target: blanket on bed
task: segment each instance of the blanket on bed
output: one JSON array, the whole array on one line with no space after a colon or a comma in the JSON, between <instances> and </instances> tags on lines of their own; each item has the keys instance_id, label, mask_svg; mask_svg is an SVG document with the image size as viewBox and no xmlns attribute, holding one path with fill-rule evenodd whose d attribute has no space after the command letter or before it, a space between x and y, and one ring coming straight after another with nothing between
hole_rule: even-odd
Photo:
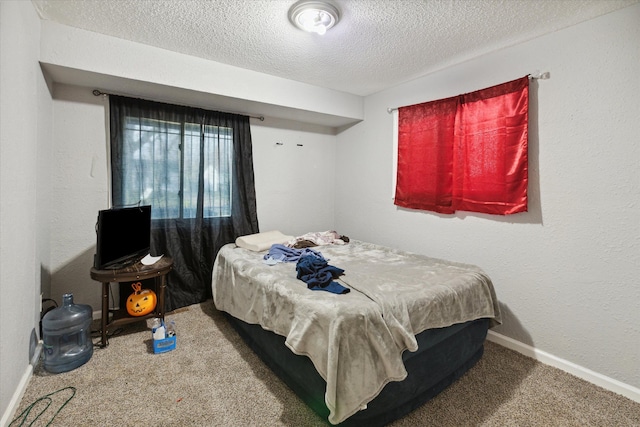
<instances>
[{"instance_id":1,"label":"blanket on bed","mask_svg":"<svg viewBox=\"0 0 640 427\"><path fill-rule=\"evenodd\" d=\"M401 354L406 350L417 350L415 335L426 329L443 327L479 318L489 318L495 323L501 322L498 302L490 279L477 267L440 260L353 240L345 246L323 246L321 252L330 263L344 270L344 275L336 280L353 289L350 293L341 295L308 290L304 282L297 280L295 266L287 262L270 266L261 262L264 255L230 244L221 248L214 265L212 287L215 306L248 323L259 324L264 328L286 337L286 345L296 354L308 356L327 384L325 401L330 411L329 422L337 424L362 409L391 381L399 381L407 377Z\"/></svg>"}]
</instances>

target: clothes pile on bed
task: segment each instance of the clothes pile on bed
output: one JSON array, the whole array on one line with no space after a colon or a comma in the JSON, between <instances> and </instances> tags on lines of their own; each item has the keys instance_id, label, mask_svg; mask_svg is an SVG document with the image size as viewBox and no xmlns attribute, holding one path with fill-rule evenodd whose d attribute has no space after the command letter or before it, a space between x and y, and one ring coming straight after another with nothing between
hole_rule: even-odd
<instances>
[{"instance_id":1,"label":"clothes pile on bed","mask_svg":"<svg viewBox=\"0 0 640 427\"><path fill-rule=\"evenodd\" d=\"M350 239L347 236L341 235L335 231L325 231L323 232L311 232L297 237L287 242L287 245L293 248L302 248L328 245L332 244L341 245L348 243Z\"/></svg>"},{"instance_id":2,"label":"clothes pile on bed","mask_svg":"<svg viewBox=\"0 0 640 427\"><path fill-rule=\"evenodd\" d=\"M269 247L269 251L264 257L264 264L273 265L282 262L296 262L297 278L301 280L307 284L308 289L325 291L338 294L344 294L350 292L349 288L341 285L333 280L342 275L344 270L328 263L321 253L309 248L319 246L335 244L343 245L349 242L349 237L341 235L334 231L329 231L308 233L297 237L287 236L278 231L272 231L265 233L259 233L252 235L239 237L236 241L236 245L254 251L261 251Z\"/></svg>"},{"instance_id":3,"label":"clothes pile on bed","mask_svg":"<svg viewBox=\"0 0 640 427\"><path fill-rule=\"evenodd\" d=\"M435 259L346 238L333 231L330 237L323 232L317 242L332 242L296 249L307 252L305 256L318 258L317 253L341 274L332 275L331 282L352 290L348 293L312 292L299 279L300 273L291 262L264 263L273 244L291 248L299 241L311 242L318 236L314 233L296 238L275 233L269 237L277 241L267 245L265 236L249 236L221 248L214 265L212 286L214 302L217 308L247 323L260 325L265 329L286 337L285 343L295 354L308 356L318 372L326 382L325 403L330 412L329 422L338 424L362 409L391 381L402 381L407 375L401 354L406 350L415 352L418 347L415 336L426 329L440 328L481 318L489 319L494 325L500 323L500 311L491 280L479 267ZM258 239L264 249L256 250L247 246L257 247Z\"/></svg>"}]
</instances>

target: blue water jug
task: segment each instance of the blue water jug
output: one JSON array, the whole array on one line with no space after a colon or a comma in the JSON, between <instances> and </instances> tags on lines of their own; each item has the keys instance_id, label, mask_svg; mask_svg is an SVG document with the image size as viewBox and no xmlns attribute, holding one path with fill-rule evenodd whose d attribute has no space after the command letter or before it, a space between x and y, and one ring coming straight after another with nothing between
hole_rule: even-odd
<instances>
[{"instance_id":1,"label":"blue water jug","mask_svg":"<svg viewBox=\"0 0 640 427\"><path fill-rule=\"evenodd\" d=\"M72 370L84 364L93 356L93 343L91 339L92 307L88 305L80 304L73 304L73 294L63 294L63 305L48 312L42 319L44 356L44 369L52 373L59 373Z\"/></svg>"}]
</instances>

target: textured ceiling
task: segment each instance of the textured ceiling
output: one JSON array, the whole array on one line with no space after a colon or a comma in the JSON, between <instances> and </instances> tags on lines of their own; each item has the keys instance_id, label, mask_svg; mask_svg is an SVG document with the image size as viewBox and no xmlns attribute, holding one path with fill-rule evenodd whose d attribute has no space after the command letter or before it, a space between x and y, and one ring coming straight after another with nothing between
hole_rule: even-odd
<instances>
[{"instance_id":1,"label":"textured ceiling","mask_svg":"<svg viewBox=\"0 0 640 427\"><path fill-rule=\"evenodd\" d=\"M63 24L310 84L360 95L368 95L493 50L503 48L575 24L638 2L632 0L335 0L341 12L341 21L324 36L302 32L288 21L287 12L295 0L32 0L42 19L50 20Z\"/></svg>"}]
</instances>

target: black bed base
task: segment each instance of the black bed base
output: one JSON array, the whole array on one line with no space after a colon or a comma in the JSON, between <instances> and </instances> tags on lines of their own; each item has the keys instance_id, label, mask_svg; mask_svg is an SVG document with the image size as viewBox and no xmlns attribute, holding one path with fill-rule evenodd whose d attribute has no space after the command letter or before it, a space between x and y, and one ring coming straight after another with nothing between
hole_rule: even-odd
<instances>
[{"instance_id":1,"label":"black bed base","mask_svg":"<svg viewBox=\"0 0 640 427\"><path fill-rule=\"evenodd\" d=\"M339 425L346 427L383 426L409 413L435 396L459 378L474 365L482 356L489 323L488 319L480 319L444 328L427 330L416 336L420 348L415 352L404 351L403 358L408 375L403 381L388 383L379 395L368 404L366 409L356 413ZM243 339L271 370L309 406L326 421L329 413L324 401L326 383L318 373L308 357L294 354L284 343L286 338L265 330L260 325L248 324L227 314L229 321Z\"/></svg>"}]
</instances>

